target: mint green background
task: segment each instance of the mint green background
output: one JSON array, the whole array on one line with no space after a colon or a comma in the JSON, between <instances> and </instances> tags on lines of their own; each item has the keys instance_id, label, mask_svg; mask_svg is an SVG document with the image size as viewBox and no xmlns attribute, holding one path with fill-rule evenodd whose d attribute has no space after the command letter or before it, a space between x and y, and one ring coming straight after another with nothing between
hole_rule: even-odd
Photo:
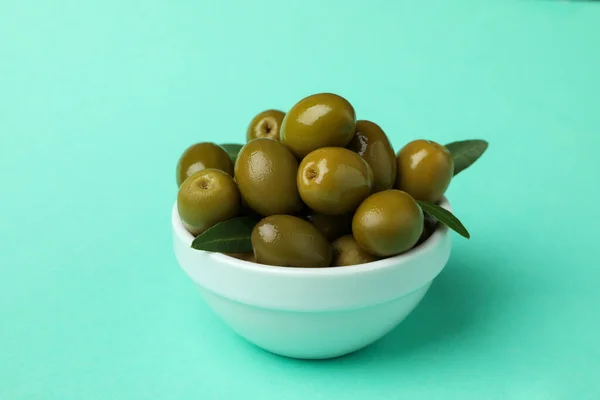
<instances>
[{"instance_id":1,"label":"mint green background","mask_svg":"<svg viewBox=\"0 0 600 400\"><path fill-rule=\"evenodd\" d=\"M600 276L598 241L600 166L600 4L562 1L264 1L246 2L154 1L0 1L0 399L353 399L600 399ZM444 142L475 137L490 140L490 149L477 164L454 181L448 194L456 212L473 233L470 242L455 236L452 258L416 311L390 335L361 353L326 362L303 362L276 357L248 345L220 323L201 300L192 283L177 266L171 249L170 212L176 193L174 170L179 152L196 140L241 141L249 118L266 107L288 108L304 95L329 90L346 96L355 106L359 117L378 121L390 135L396 149L409 140L422 137Z\"/></svg>"}]
</instances>

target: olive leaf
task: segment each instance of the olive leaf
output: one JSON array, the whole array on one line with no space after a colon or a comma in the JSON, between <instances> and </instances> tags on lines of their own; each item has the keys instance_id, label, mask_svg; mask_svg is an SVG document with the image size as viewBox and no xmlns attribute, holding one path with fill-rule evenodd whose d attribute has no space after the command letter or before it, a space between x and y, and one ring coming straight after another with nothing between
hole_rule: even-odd
<instances>
[{"instance_id":1,"label":"olive leaf","mask_svg":"<svg viewBox=\"0 0 600 400\"><path fill-rule=\"evenodd\" d=\"M470 166L485 152L488 147L488 142L484 140L470 140L458 141L447 144L445 146L450 152L453 158L454 164L454 176L455 176Z\"/></svg>"},{"instance_id":2,"label":"olive leaf","mask_svg":"<svg viewBox=\"0 0 600 400\"><path fill-rule=\"evenodd\" d=\"M462 236L468 239L470 238L470 234L461 222L449 211L435 204L430 203L422 201L418 201L418 203L421 207L423 211L432 216L440 222L444 224Z\"/></svg>"},{"instance_id":3,"label":"olive leaf","mask_svg":"<svg viewBox=\"0 0 600 400\"><path fill-rule=\"evenodd\" d=\"M222 144L221 146L228 154L231 160L235 163L237 156L243 145L239 144L227 143L229 144Z\"/></svg>"},{"instance_id":4,"label":"olive leaf","mask_svg":"<svg viewBox=\"0 0 600 400\"><path fill-rule=\"evenodd\" d=\"M258 218L251 216L244 216L234 218L218 223L196 237L193 242L191 247L198 250L227 253L241 253L252 252L251 235L254 226L259 222Z\"/></svg>"}]
</instances>

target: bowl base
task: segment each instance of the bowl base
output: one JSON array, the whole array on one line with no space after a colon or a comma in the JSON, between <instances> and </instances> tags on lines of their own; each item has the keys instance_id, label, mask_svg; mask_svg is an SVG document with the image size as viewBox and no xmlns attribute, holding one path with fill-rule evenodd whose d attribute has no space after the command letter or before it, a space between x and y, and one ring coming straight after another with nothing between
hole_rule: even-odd
<instances>
[{"instance_id":1,"label":"bowl base","mask_svg":"<svg viewBox=\"0 0 600 400\"><path fill-rule=\"evenodd\" d=\"M337 358L360 350L379 340L397 326L419 303L430 287L431 282L417 290L404 296L388 302L358 309L321 312L304 312L267 309L255 307L233 301L199 287L201 295L214 312L241 337L270 353L289 358L311 360Z\"/></svg>"}]
</instances>

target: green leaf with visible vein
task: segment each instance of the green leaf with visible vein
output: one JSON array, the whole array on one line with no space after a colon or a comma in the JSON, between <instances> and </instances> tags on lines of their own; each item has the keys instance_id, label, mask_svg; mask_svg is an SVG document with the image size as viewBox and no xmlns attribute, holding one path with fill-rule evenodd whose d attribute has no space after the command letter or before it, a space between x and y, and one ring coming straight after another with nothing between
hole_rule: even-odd
<instances>
[{"instance_id":1,"label":"green leaf with visible vein","mask_svg":"<svg viewBox=\"0 0 600 400\"><path fill-rule=\"evenodd\" d=\"M488 148L488 142L484 140L470 140L458 141L450 143L444 146L450 151L453 158L454 164L454 176L455 176L472 165Z\"/></svg>"},{"instance_id":2,"label":"green leaf with visible vein","mask_svg":"<svg viewBox=\"0 0 600 400\"><path fill-rule=\"evenodd\" d=\"M421 207L423 211L429 214L434 217L440 222L444 224L462 236L468 239L470 238L470 234L461 222L449 211L437 205L430 203L422 201L418 201L418 203Z\"/></svg>"},{"instance_id":3,"label":"green leaf with visible vein","mask_svg":"<svg viewBox=\"0 0 600 400\"><path fill-rule=\"evenodd\" d=\"M254 226L259 222L258 218L250 216L238 217L218 223L195 238L192 244L193 249L206 251L228 253L243 253L252 252L251 235Z\"/></svg>"}]
</instances>

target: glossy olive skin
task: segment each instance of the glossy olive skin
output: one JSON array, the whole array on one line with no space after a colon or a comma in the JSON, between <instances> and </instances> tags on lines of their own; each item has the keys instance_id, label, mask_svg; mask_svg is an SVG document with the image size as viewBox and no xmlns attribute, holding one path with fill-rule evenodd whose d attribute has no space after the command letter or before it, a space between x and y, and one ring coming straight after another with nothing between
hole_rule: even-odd
<instances>
[{"instance_id":1,"label":"glossy olive skin","mask_svg":"<svg viewBox=\"0 0 600 400\"><path fill-rule=\"evenodd\" d=\"M407 192L416 199L433 203L437 203L442 197L449 186L453 176L454 170L454 164L453 159L449 151L443 146L435 142L426 140L415 140L404 146L397 154L397 164L398 168L395 188Z\"/></svg>"},{"instance_id":2,"label":"glossy olive skin","mask_svg":"<svg viewBox=\"0 0 600 400\"><path fill-rule=\"evenodd\" d=\"M231 176L221 170L213 169L205 169L194 174L185 180L179 188L177 199L178 212L185 228L195 236L203 232L217 223L235 217L240 209L240 194L236 185Z\"/></svg>"},{"instance_id":3,"label":"glossy olive skin","mask_svg":"<svg viewBox=\"0 0 600 400\"><path fill-rule=\"evenodd\" d=\"M214 143L208 142L197 143L187 148L181 155L178 161L176 171L176 182L179 187L186 178L199 171L210 168L221 170L232 176L234 172L234 165L227 152L220 146Z\"/></svg>"},{"instance_id":4,"label":"glossy olive skin","mask_svg":"<svg viewBox=\"0 0 600 400\"><path fill-rule=\"evenodd\" d=\"M321 214L311 210L311 211L305 214L304 218L310 222L320 231L324 234L327 240L331 242L344 235L351 233L352 214L332 215Z\"/></svg>"},{"instance_id":5,"label":"glossy olive skin","mask_svg":"<svg viewBox=\"0 0 600 400\"><path fill-rule=\"evenodd\" d=\"M353 235L360 247L369 253L382 257L387 257L403 253L411 249L418 242L423 230L424 218L422 210L413 198L407 193L395 189L391 189L370 195L358 208L353 218L352 229Z\"/></svg>"},{"instance_id":6,"label":"glossy olive skin","mask_svg":"<svg viewBox=\"0 0 600 400\"><path fill-rule=\"evenodd\" d=\"M297 181L298 190L303 201L312 209L320 213L330 215L339 215L353 212L360 203L371 193L373 185L373 174L369 165L356 153L342 147L326 147L311 152L303 159L298 170Z\"/></svg>"},{"instance_id":7,"label":"glossy olive skin","mask_svg":"<svg viewBox=\"0 0 600 400\"><path fill-rule=\"evenodd\" d=\"M258 138L265 138L279 141L280 137L280 130L281 124L285 116L284 112L277 110L269 109L271 110L266 110L258 114L252 119L247 128L246 141L249 141Z\"/></svg>"},{"instance_id":8,"label":"glossy olive skin","mask_svg":"<svg viewBox=\"0 0 600 400\"><path fill-rule=\"evenodd\" d=\"M349 144L347 148L357 153L369 164L373 171L374 175L374 184L373 191L377 192L393 188L396 180L396 175L397 167L395 153L389 140L385 133L380 126L373 122L366 120L359 120L356 124L356 132Z\"/></svg>"},{"instance_id":9,"label":"glossy olive skin","mask_svg":"<svg viewBox=\"0 0 600 400\"><path fill-rule=\"evenodd\" d=\"M378 260L378 258L370 254L361 248L352 235L346 235L339 238L332 243L333 251L333 255L332 266L348 266L362 264L372 262Z\"/></svg>"},{"instance_id":10,"label":"glossy olive skin","mask_svg":"<svg viewBox=\"0 0 600 400\"><path fill-rule=\"evenodd\" d=\"M235 178L244 202L254 211L263 216L278 214L291 214L299 211L303 206L296 184L296 179L298 167L298 162L290 151L280 142L268 139L254 139L247 143L239 152L235 165Z\"/></svg>"},{"instance_id":11,"label":"glossy olive skin","mask_svg":"<svg viewBox=\"0 0 600 400\"><path fill-rule=\"evenodd\" d=\"M319 93L307 97L301 100L290 109L283 120L280 133L280 140L300 159L318 148L335 146L344 147L349 143L355 133L356 117L354 108L346 99L338 95L330 93Z\"/></svg>"},{"instance_id":12,"label":"glossy olive skin","mask_svg":"<svg viewBox=\"0 0 600 400\"><path fill-rule=\"evenodd\" d=\"M317 267L328 267L332 259L332 247L323 234L314 227L311 223L300 218L289 215L272 215L261 220L254 228L251 235L251 240L257 263L279 266L312 268Z\"/></svg>"}]
</instances>

